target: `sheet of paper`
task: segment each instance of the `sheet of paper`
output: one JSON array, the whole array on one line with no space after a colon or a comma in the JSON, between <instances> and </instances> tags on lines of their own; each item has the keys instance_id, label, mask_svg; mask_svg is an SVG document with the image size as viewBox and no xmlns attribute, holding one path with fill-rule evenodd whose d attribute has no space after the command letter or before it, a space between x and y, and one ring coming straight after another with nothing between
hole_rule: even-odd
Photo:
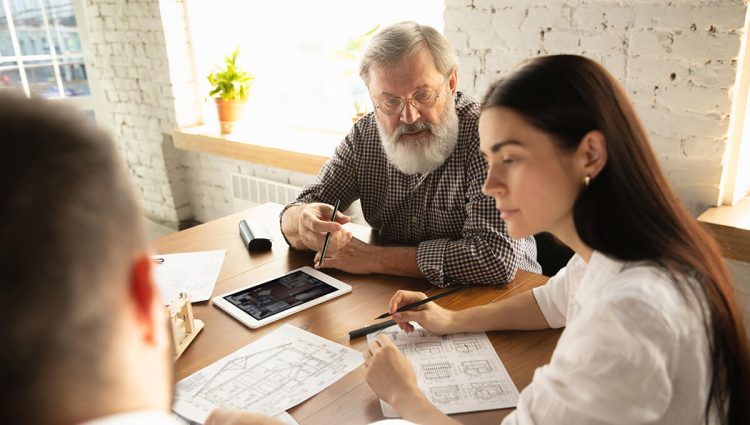
<instances>
[{"instance_id":1,"label":"sheet of paper","mask_svg":"<svg viewBox=\"0 0 750 425\"><path fill-rule=\"evenodd\" d=\"M273 416L281 413L320 392L362 364L363 358L360 352L327 340L285 323L277 329L230 355L178 382L173 410L182 416L196 422L204 422L210 411L217 407L248 411Z\"/></svg>"},{"instance_id":2,"label":"sheet of paper","mask_svg":"<svg viewBox=\"0 0 750 425\"><path fill-rule=\"evenodd\" d=\"M443 336L430 335L426 330L415 324L415 331L409 334L402 331L395 325L367 336L370 343L379 333L386 333L409 359L416 373L418 385L422 392L445 414L516 407L519 393L485 333L458 334ZM389 405L381 400L381 407L385 417L398 417L398 413Z\"/></svg>"},{"instance_id":3,"label":"sheet of paper","mask_svg":"<svg viewBox=\"0 0 750 425\"><path fill-rule=\"evenodd\" d=\"M279 414L272 417L285 425L300 425L296 421L288 412L283 412ZM172 417L189 425L201 425L201 423L196 422L188 420L185 418L173 412Z\"/></svg>"},{"instance_id":4,"label":"sheet of paper","mask_svg":"<svg viewBox=\"0 0 750 425\"><path fill-rule=\"evenodd\" d=\"M205 301L210 299L227 250L217 250L209 251L156 255L152 257L158 262L154 268L155 278L165 305L176 299L181 291L189 294L191 302Z\"/></svg>"}]
</instances>

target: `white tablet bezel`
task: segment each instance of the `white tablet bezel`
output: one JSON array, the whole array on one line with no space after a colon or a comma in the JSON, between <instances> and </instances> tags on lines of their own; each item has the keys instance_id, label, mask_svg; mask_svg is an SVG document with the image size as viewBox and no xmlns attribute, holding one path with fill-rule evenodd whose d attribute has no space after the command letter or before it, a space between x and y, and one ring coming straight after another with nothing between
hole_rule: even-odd
<instances>
[{"instance_id":1,"label":"white tablet bezel","mask_svg":"<svg viewBox=\"0 0 750 425\"><path fill-rule=\"evenodd\" d=\"M289 316L344 294L351 292L351 286L333 277L323 273L309 266L305 266L281 275L213 297L212 300L214 305L250 328L255 329ZM301 271L337 289L330 293L260 320L256 319L230 302L223 298L269 282L299 271Z\"/></svg>"}]
</instances>

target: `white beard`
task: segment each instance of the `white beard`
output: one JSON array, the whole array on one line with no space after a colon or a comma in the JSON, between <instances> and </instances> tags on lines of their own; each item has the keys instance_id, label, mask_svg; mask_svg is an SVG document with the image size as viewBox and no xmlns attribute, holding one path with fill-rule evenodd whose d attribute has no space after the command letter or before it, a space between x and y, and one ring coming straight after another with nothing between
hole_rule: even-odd
<instances>
[{"instance_id":1,"label":"white beard","mask_svg":"<svg viewBox=\"0 0 750 425\"><path fill-rule=\"evenodd\" d=\"M429 173L440 167L453 152L457 143L459 122L455 108L455 99L451 96L439 124L434 125L421 121L417 121L412 124L400 124L391 135L388 132L376 117L376 121L382 144L388 159L399 171L408 175ZM418 139L405 142L399 140L403 134L416 132L426 130L430 133Z\"/></svg>"}]
</instances>

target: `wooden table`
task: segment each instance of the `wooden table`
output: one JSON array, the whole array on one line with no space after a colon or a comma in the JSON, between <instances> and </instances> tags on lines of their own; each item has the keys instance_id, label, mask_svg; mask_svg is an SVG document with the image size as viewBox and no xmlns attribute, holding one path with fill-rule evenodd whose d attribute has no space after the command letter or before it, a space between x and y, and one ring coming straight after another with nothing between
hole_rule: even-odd
<instances>
[{"instance_id":1,"label":"wooden table","mask_svg":"<svg viewBox=\"0 0 750 425\"><path fill-rule=\"evenodd\" d=\"M351 285L352 292L256 330L251 330L207 302L193 304L195 317L204 321L205 327L176 363L176 378L181 379L250 343L284 323L288 323L338 343L360 351L367 347L366 338L348 341L348 331L373 323L372 319L386 310L389 298L398 289L420 290L428 294L441 292L422 279L377 275L354 275L332 270L325 272ZM279 213L282 207L277 204L265 204L244 212L235 214L173 234L152 242L151 248L159 254L222 249L228 250L213 293L215 295L268 279L313 262L313 253L289 250L279 230ZM338 423L366 424L383 418L378 399L364 381L362 371L357 369L314 397L288 411L301 425ZM560 330L489 332L489 337L517 387L521 390L530 383L535 368L547 363L560 335ZM514 280L504 287L492 286L474 288L440 299L438 303L447 308L460 309L497 301L543 284L547 277L519 270ZM246 216L264 222L274 236L272 251L249 254L238 234L238 221ZM504 409L453 415L456 420L469 424L498 424L512 409ZM370 228L355 225L350 228L356 236L366 241L371 241Z\"/></svg>"}]
</instances>

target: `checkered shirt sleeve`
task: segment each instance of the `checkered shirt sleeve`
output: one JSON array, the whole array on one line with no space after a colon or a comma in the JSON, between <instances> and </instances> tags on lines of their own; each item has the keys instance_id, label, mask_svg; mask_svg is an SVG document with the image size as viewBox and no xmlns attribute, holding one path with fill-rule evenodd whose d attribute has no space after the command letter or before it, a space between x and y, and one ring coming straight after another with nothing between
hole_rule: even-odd
<instances>
[{"instance_id":1,"label":"checkered shirt sleeve","mask_svg":"<svg viewBox=\"0 0 750 425\"><path fill-rule=\"evenodd\" d=\"M536 260L536 247L532 237L515 241L508 236L505 224L494 207L494 200L483 195L481 189L487 169L487 163L479 153L478 123L479 107L476 102L459 92L456 96L456 108L459 119L459 135L455 150L442 166L427 175L407 175L399 172L388 160L382 147L373 112L358 121L322 169L315 183L304 188L297 200L288 206L314 202L332 203L340 198L342 211L356 199L360 199L365 220L378 232L382 240L417 245L417 266L422 273L433 285L442 286L454 283L471 284L502 284L512 279L519 268L535 272L542 272Z\"/></svg>"}]
</instances>

